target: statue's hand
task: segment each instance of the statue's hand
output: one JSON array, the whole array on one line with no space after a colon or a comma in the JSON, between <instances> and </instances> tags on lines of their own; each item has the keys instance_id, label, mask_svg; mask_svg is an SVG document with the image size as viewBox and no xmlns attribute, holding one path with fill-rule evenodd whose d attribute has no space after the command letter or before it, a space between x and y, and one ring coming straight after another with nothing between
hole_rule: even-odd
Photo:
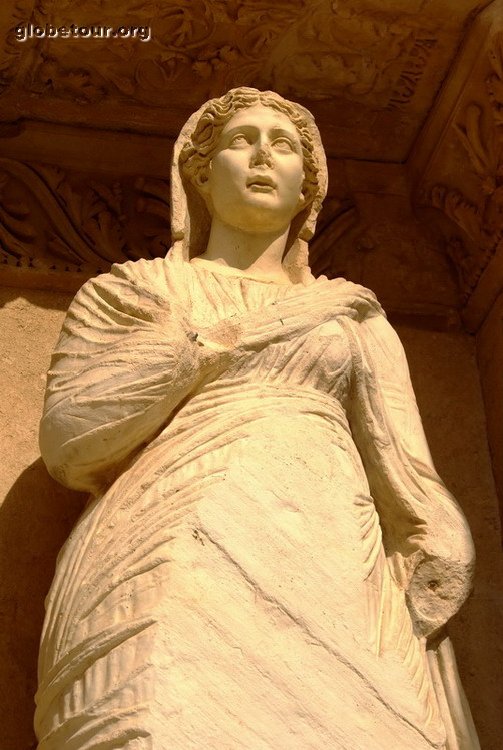
<instances>
[{"instance_id":1,"label":"statue's hand","mask_svg":"<svg viewBox=\"0 0 503 750\"><path fill-rule=\"evenodd\" d=\"M239 349L243 342L242 325L232 317L220 321L211 327L205 328L193 333L194 339L200 347L202 347L209 352L218 353L229 353L234 350Z\"/></svg>"},{"instance_id":2,"label":"statue's hand","mask_svg":"<svg viewBox=\"0 0 503 750\"><path fill-rule=\"evenodd\" d=\"M186 335L190 343L192 352L200 374L204 377L210 374L215 376L227 369L230 365L238 360L245 354L241 347L242 339L241 326L229 318L207 328L199 329L192 327L187 329Z\"/></svg>"},{"instance_id":3,"label":"statue's hand","mask_svg":"<svg viewBox=\"0 0 503 750\"><path fill-rule=\"evenodd\" d=\"M235 352L238 357L248 352L259 351L269 344L280 339L284 340L299 334L299 330L305 323L307 305L300 303L298 299L280 301L282 303L272 303L265 308L242 315L237 314L224 319L209 327L197 330L197 340L201 345L214 352L227 353Z\"/></svg>"}]
</instances>

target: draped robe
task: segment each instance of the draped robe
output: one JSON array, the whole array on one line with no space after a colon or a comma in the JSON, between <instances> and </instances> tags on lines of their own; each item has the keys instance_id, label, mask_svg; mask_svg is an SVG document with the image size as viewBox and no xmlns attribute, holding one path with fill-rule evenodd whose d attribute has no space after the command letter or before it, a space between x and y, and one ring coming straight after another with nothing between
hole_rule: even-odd
<instances>
[{"instance_id":1,"label":"draped robe","mask_svg":"<svg viewBox=\"0 0 503 750\"><path fill-rule=\"evenodd\" d=\"M458 686L445 684L436 654L427 653L425 636L440 630L468 594L473 552L465 518L434 470L422 429L401 344L371 292L342 279L283 285L238 276L203 261L193 263L169 258L126 263L85 284L70 307L51 366L41 433L41 450L51 474L68 487L91 492L91 500L60 555L49 597L40 653L36 724L40 750L208 748L390 750L472 750L478 746L469 718L464 722L450 704L464 705Z\"/></svg>"}]
</instances>

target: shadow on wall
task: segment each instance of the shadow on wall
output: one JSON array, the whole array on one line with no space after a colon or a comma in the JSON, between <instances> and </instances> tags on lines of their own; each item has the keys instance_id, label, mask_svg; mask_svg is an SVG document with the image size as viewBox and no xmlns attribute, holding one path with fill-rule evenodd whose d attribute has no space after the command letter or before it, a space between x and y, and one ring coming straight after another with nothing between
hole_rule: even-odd
<instances>
[{"instance_id":1,"label":"shadow on wall","mask_svg":"<svg viewBox=\"0 0 503 750\"><path fill-rule=\"evenodd\" d=\"M32 727L34 707L33 700L27 700L27 696L34 696L37 685L37 658L44 614L44 601L53 577L57 555L81 512L87 499L86 495L65 489L51 478L41 458L24 470L8 493L0 510L0 696L0 746L2 750L34 750L37 745Z\"/></svg>"},{"instance_id":2,"label":"shadow on wall","mask_svg":"<svg viewBox=\"0 0 503 750\"><path fill-rule=\"evenodd\" d=\"M46 291L46 290L12 287L3 286L0 304L0 308L15 300L22 298L31 305L45 309L66 312L75 293L68 293L57 291Z\"/></svg>"}]
</instances>

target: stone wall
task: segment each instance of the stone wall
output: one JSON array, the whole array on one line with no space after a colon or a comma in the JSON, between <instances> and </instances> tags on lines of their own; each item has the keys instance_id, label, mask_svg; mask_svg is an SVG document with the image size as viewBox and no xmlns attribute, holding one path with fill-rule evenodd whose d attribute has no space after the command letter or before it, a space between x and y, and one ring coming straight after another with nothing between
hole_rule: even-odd
<instances>
[{"instance_id":1,"label":"stone wall","mask_svg":"<svg viewBox=\"0 0 503 750\"><path fill-rule=\"evenodd\" d=\"M37 434L47 367L70 297L59 293L0 288L0 378L2 398L0 404L3 458L0 473L0 670L0 747L4 750L29 750L37 746L31 728L38 644L43 618L43 601L53 574L56 556L85 502L85 497L61 488L48 475L38 453ZM498 684L503 628L498 613L499 587L502 575L497 506L489 459L473 338L460 332L440 333L401 327L399 331L407 352L421 412L437 469L462 505L474 533L479 562L475 593L451 626L462 677L480 735L483 750L500 750L499 728L502 686Z\"/></svg>"},{"instance_id":2,"label":"stone wall","mask_svg":"<svg viewBox=\"0 0 503 750\"><path fill-rule=\"evenodd\" d=\"M2 455L0 482L0 630L0 690L2 697L0 712L0 747L4 750L31 750L36 744L32 729L33 698L36 687L36 663L44 610L43 603L52 578L57 554L79 513L85 498L60 487L47 473L38 450L37 433L49 360L70 298L56 293L23 291L3 287L0 293L0 349L2 354L0 365L1 390L0 413Z\"/></svg>"}]
</instances>

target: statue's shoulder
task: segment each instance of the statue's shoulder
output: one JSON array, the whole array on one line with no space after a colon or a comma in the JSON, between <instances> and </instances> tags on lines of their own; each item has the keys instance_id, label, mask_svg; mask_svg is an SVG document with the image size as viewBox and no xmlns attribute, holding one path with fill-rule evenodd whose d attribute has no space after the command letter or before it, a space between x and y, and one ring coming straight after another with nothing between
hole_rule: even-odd
<instances>
[{"instance_id":1,"label":"statue's shoulder","mask_svg":"<svg viewBox=\"0 0 503 750\"><path fill-rule=\"evenodd\" d=\"M80 306L92 310L106 305L120 311L131 311L139 309L166 309L184 301L185 282L167 258L154 258L127 261L119 264L113 264L109 271L90 279L81 287L72 304L73 311Z\"/></svg>"},{"instance_id":2,"label":"statue's shoulder","mask_svg":"<svg viewBox=\"0 0 503 750\"><path fill-rule=\"evenodd\" d=\"M324 287L330 291L335 303L339 302L353 309L357 314L357 319L360 321L371 317L380 316L385 319L386 315L374 292L367 288L361 285L340 277L329 279L325 276L321 276L316 279L313 285L313 289Z\"/></svg>"},{"instance_id":3,"label":"statue's shoulder","mask_svg":"<svg viewBox=\"0 0 503 750\"><path fill-rule=\"evenodd\" d=\"M109 276L113 278L124 279L136 286L157 287L161 287L165 285L167 280L172 278L174 274L171 268L171 264L167 258L156 257L151 259L145 259L131 260L118 264L113 264L110 270Z\"/></svg>"},{"instance_id":4,"label":"statue's shoulder","mask_svg":"<svg viewBox=\"0 0 503 750\"><path fill-rule=\"evenodd\" d=\"M174 263L169 256L149 259L130 260L123 263L112 265L110 272L99 277L100 284L117 285L134 290L141 295L153 296L172 300L181 294L185 286L185 277L179 263Z\"/></svg>"}]
</instances>

